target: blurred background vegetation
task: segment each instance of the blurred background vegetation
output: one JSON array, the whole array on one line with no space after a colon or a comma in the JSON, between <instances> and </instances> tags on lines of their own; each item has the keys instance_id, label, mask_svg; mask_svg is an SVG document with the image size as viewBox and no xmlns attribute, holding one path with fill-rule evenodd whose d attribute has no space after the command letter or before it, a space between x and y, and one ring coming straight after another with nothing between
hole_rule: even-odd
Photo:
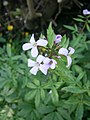
<instances>
[{"instance_id":1,"label":"blurred background vegetation","mask_svg":"<svg viewBox=\"0 0 90 120\"><path fill-rule=\"evenodd\" d=\"M67 32L63 27L64 24L73 25L74 23L73 19L71 18L78 16L76 15L82 14L82 10L87 8L89 11L90 7L90 0L14 0L1 0L0 3L0 34L3 34L7 39L7 40L11 39L15 39L18 35L19 39L21 39L23 35L28 35L28 33L34 33L37 35L41 33L46 33L46 30L50 21L52 21L53 25L54 28L56 33L66 34ZM10 35L13 34L12 36ZM3 41L4 43L4 40Z\"/></svg>"}]
</instances>

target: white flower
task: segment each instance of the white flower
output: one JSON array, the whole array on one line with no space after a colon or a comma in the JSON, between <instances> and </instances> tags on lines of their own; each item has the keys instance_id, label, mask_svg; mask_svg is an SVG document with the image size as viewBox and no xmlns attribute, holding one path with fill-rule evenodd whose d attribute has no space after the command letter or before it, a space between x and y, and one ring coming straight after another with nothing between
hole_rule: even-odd
<instances>
[{"instance_id":1,"label":"white flower","mask_svg":"<svg viewBox=\"0 0 90 120\"><path fill-rule=\"evenodd\" d=\"M32 67L30 71L33 75L36 75L39 70L44 74L46 75L47 74L47 70L43 65L42 63L45 58L44 56L40 55L39 55L36 60L37 61L34 61L30 59L28 59L28 67Z\"/></svg>"},{"instance_id":2,"label":"white flower","mask_svg":"<svg viewBox=\"0 0 90 120\"><path fill-rule=\"evenodd\" d=\"M31 54L33 57L37 57L38 53L37 45L38 46L43 46L43 47L47 45L48 42L46 41L48 40L40 39L36 42L35 41L34 34L32 34L31 38L29 43L25 43L23 46L23 50L25 51L31 49Z\"/></svg>"},{"instance_id":3,"label":"white flower","mask_svg":"<svg viewBox=\"0 0 90 120\"><path fill-rule=\"evenodd\" d=\"M83 9L83 14L86 15L90 15L90 10L89 12L86 8L84 11Z\"/></svg>"},{"instance_id":4,"label":"white flower","mask_svg":"<svg viewBox=\"0 0 90 120\"><path fill-rule=\"evenodd\" d=\"M58 53L67 57L67 66L65 67L69 67L71 65L72 61L71 57L69 56L71 55L76 51L71 47L67 48L69 49L69 51L65 48L60 48Z\"/></svg>"},{"instance_id":5,"label":"white flower","mask_svg":"<svg viewBox=\"0 0 90 120\"><path fill-rule=\"evenodd\" d=\"M49 59L51 58L46 57L43 62L46 69L52 68L50 69L55 69L55 67L57 63L54 59Z\"/></svg>"}]
</instances>

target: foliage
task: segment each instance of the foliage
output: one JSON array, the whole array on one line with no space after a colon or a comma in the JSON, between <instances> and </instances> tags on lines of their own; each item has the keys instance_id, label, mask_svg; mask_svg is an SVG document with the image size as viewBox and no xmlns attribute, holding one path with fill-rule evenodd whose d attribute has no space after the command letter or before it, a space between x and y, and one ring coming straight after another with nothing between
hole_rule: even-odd
<instances>
[{"instance_id":1,"label":"foliage","mask_svg":"<svg viewBox=\"0 0 90 120\"><path fill-rule=\"evenodd\" d=\"M40 72L35 76L30 73L28 68L27 65L27 56L30 57L30 53L29 52L18 54L14 52L16 48L14 48L8 44L0 48L0 120L54 120L75 120L90 119L90 113L89 115L90 107L90 58L89 54L90 50L90 41L88 36L89 32L89 21L88 24L84 23L84 28L79 29L78 25L72 26L64 26L67 27L72 33L72 40L69 40L66 35L63 36L60 44L67 49L68 45L72 46L75 50L75 52L72 57L73 61L71 68L66 68L66 63L64 58L60 59L56 58L57 62L57 67L53 70L51 70L51 68L46 76ZM49 41L49 46L51 49L55 49L52 47L54 43L52 40L53 40L54 35L55 35L50 23L49 29L47 31L47 38L52 41ZM85 19L85 16L79 16L79 18L75 19L76 21L81 22ZM84 29L88 26L88 29Z\"/></svg>"}]
</instances>

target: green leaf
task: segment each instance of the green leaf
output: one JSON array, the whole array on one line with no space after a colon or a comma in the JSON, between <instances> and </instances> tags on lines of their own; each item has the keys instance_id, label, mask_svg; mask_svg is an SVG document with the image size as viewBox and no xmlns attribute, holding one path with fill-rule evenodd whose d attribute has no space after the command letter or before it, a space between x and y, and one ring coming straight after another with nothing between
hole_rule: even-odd
<instances>
[{"instance_id":1,"label":"green leaf","mask_svg":"<svg viewBox=\"0 0 90 120\"><path fill-rule=\"evenodd\" d=\"M78 17L83 18L85 17L81 15L77 15L79 16Z\"/></svg>"},{"instance_id":2,"label":"green leaf","mask_svg":"<svg viewBox=\"0 0 90 120\"><path fill-rule=\"evenodd\" d=\"M25 100L32 100L35 96L37 92L37 90L32 90L25 95Z\"/></svg>"},{"instance_id":3,"label":"green leaf","mask_svg":"<svg viewBox=\"0 0 90 120\"><path fill-rule=\"evenodd\" d=\"M78 104L75 115L75 120L82 120L83 115L84 111L83 104L81 103L79 104Z\"/></svg>"},{"instance_id":4,"label":"green leaf","mask_svg":"<svg viewBox=\"0 0 90 120\"><path fill-rule=\"evenodd\" d=\"M43 106L40 106L38 110L40 113L45 114L53 112L55 109L55 107L51 105L45 106L46 105L41 105Z\"/></svg>"},{"instance_id":5,"label":"green leaf","mask_svg":"<svg viewBox=\"0 0 90 120\"><path fill-rule=\"evenodd\" d=\"M40 86L40 81L36 79L33 79L32 81L36 86Z\"/></svg>"},{"instance_id":6,"label":"green leaf","mask_svg":"<svg viewBox=\"0 0 90 120\"><path fill-rule=\"evenodd\" d=\"M43 84L43 88L46 89L50 89L51 83L51 81L46 82L48 83Z\"/></svg>"},{"instance_id":7,"label":"green leaf","mask_svg":"<svg viewBox=\"0 0 90 120\"><path fill-rule=\"evenodd\" d=\"M44 102L45 96L45 92L41 87L41 98Z\"/></svg>"},{"instance_id":8,"label":"green leaf","mask_svg":"<svg viewBox=\"0 0 90 120\"><path fill-rule=\"evenodd\" d=\"M40 92L42 91L38 90L37 91L35 98L35 104L36 108L38 108L40 104Z\"/></svg>"},{"instance_id":9,"label":"green leaf","mask_svg":"<svg viewBox=\"0 0 90 120\"><path fill-rule=\"evenodd\" d=\"M55 115L54 120L64 120L61 115L57 112L55 112Z\"/></svg>"},{"instance_id":10,"label":"green leaf","mask_svg":"<svg viewBox=\"0 0 90 120\"><path fill-rule=\"evenodd\" d=\"M60 43L61 47L62 45L63 47L66 42L67 38L66 37L66 33L62 38L61 42Z\"/></svg>"},{"instance_id":11,"label":"green leaf","mask_svg":"<svg viewBox=\"0 0 90 120\"><path fill-rule=\"evenodd\" d=\"M30 82L28 82L27 85L27 87L32 89L36 89L38 87L36 85Z\"/></svg>"},{"instance_id":12,"label":"green leaf","mask_svg":"<svg viewBox=\"0 0 90 120\"><path fill-rule=\"evenodd\" d=\"M74 70L78 73L82 72L82 68L78 65L73 65Z\"/></svg>"},{"instance_id":13,"label":"green leaf","mask_svg":"<svg viewBox=\"0 0 90 120\"><path fill-rule=\"evenodd\" d=\"M17 72L24 75L24 71L21 69L20 68L16 69Z\"/></svg>"},{"instance_id":14,"label":"green leaf","mask_svg":"<svg viewBox=\"0 0 90 120\"><path fill-rule=\"evenodd\" d=\"M83 89L76 86L67 86L69 87L65 87L61 89L64 90L68 92L75 93L83 93L87 91Z\"/></svg>"},{"instance_id":15,"label":"green leaf","mask_svg":"<svg viewBox=\"0 0 90 120\"><path fill-rule=\"evenodd\" d=\"M83 19L79 18L72 18L76 21L81 22L85 22Z\"/></svg>"},{"instance_id":16,"label":"green leaf","mask_svg":"<svg viewBox=\"0 0 90 120\"><path fill-rule=\"evenodd\" d=\"M81 72L77 78L76 81L78 82L79 81L84 77L85 73L86 72Z\"/></svg>"},{"instance_id":17,"label":"green leaf","mask_svg":"<svg viewBox=\"0 0 90 120\"><path fill-rule=\"evenodd\" d=\"M15 56L14 56L10 59L14 60L17 60L21 58L21 56L19 55Z\"/></svg>"},{"instance_id":18,"label":"green leaf","mask_svg":"<svg viewBox=\"0 0 90 120\"><path fill-rule=\"evenodd\" d=\"M7 53L10 58L11 56L11 48L8 43L6 47L7 47Z\"/></svg>"},{"instance_id":19,"label":"green leaf","mask_svg":"<svg viewBox=\"0 0 90 120\"><path fill-rule=\"evenodd\" d=\"M28 60L26 55L23 53L21 53L21 58L23 62L27 64Z\"/></svg>"},{"instance_id":20,"label":"green leaf","mask_svg":"<svg viewBox=\"0 0 90 120\"><path fill-rule=\"evenodd\" d=\"M51 113L45 116L44 117L42 120L54 120L54 112Z\"/></svg>"},{"instance_id":21,"label":"green leaf","mask_svg":"<svg viewBox=\"0 0 90 120\"><path fill-rule=\"evenodd\" d=\"M89 33L90 31L90 27L87 23L86 27L88 31Z\"/></svg>"},{"instance_id":22,"label":"green leaf","mask_svg":"<svg viewBox=\"0 0 90 120\"><path fill-rule=\"evenodd\" d=\"M84 104L90 107L90 99L88 100L84 100Z\"/></svg>"},{"instance_id":23,"label":"green leaf","mask_svg":"<svg viewBox=\"0 0 90 120\"><path fill-rule=\"evenodd\" d=\"M88 23L90 23L90 20L88 20Z\"/></svg>"},{"instance_id":24,"label":"green leaf","mask_svg":"<svg viewBox=\"0 0 90 120\"><path fill-rule=\"evenodd\" d=\"M63 46L65 48L67 48L69 44L69 37L66 42Z\"/></svg>"},{"instance_id":25,"label":"green leaf","mask_svg":"<svg viewBox=\"0 0 90 120\"><path fill-rule=\"evenodd\" d=\"M86 63L84 66L85 68L90 69L90 63Z\"/></svg>"},{"instance_id":26,"label":"green leaf","mask_svg":"<svg viewBox=\"0 0 90 120\"><path fill-rule=\"evenodd\" d=\"M53 44L54 44L55 36L56 36L52 28L52 23L50 23L47 31L47 35L49 47L52 48Z\"/></svg>"},{"instance_id":27,"label":"green leaf","mask_svg":"<svg viewBox=\"0 0 90 120\"><path fill-rule=\"evenodd\" d=\"M60 107L57 109L60 115L64 118L68 120L72 120L71 119L69 114L66 109L65 111L64 109Z\"/></svg>"},{"instance_id":28,"label":"green leaf","mask_svg":"<svg viewBox=\"0 0 90 120\"><path fill-rule=\"evenodd\" d=\"M55 87L52 87L52 91L51 96L53 103L57 103L59 100L59 96L57 91Z\"/></svg>"},{"instance_id":29,"label":"green leaf","mask_svg":"<svg viewBox=\"0 0 90 120\"><path fill-rule=\"evenodd\" d=\"M74 31L76 29L72 26L64 25L64 27L70 30Z\"/></svg>"}]
</instances>

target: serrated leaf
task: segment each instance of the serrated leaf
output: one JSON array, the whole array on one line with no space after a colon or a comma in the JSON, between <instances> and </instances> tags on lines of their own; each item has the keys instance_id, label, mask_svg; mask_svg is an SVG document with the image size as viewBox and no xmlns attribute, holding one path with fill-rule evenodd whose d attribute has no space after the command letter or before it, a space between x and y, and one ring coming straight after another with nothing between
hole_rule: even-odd
<instances>
[{"instance_id":1,"label":"serrated leaf","mask_svg":"<svg viewBox=\"0 0 90 120\"><path fill-rule=\"evenodd\" d=\"M53 44L54 44L55 36L56 36L52 28L52 23L50 23L47 31L47 35L49 47L52 48Z\"/></svg>"}]
</instances>

